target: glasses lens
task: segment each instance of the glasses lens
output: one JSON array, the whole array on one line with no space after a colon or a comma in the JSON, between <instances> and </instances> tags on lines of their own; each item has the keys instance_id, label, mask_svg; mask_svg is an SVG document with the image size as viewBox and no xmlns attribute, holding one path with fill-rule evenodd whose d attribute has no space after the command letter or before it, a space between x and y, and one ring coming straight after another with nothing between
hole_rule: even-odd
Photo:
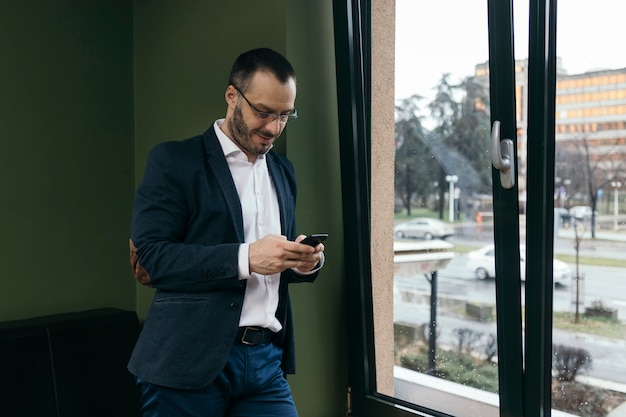
<instances>
[{"instance_id":1,"label":"glasses lens","mask_svg":"<svg viewBox=\"0 0 626 417\"><path fill-rule=\"evenodd\" d=\"M253 110L255 112L256 116L262 119L267 119L272 118L272 121L275 117L275 115L274 114L260 111L254 107L252 106L250 106Z\"/></svg>"},{"instance_id":2,"label":"glasses lens","mask_svg":"<svg viewBox=\"0 0 626 417\"><path fill-rule=\"evenodd\" d=\"M294 109L292 113L286 114L277 114L265 112L258 110L244 95L239 88L233 86L237 91L241 95L258 118L263 119L267 119L271 118L272 121L276 119L281 120L279 121L285 123L291 120L297 118L297 110Z\"/></svg>"},{"instance_id":3,"label":"glasses lens","mask_svg":"<svg viewBox=\"0 0 626 417\"><path fill-rule=\"evenodd\" d=\"M298 117L297 112L295 109L294 110L292 113L281 115L280 118L281 122L285 122L285 123L290 120L296 119Z\"/></svg>"}]
</instances>

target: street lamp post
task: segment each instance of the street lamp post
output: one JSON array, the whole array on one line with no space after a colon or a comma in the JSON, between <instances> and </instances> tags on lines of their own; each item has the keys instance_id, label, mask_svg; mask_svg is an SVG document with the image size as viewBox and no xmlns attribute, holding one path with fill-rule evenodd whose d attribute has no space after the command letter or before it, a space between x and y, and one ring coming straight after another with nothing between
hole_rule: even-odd
<instances>
[{"instance_id":1,"label":"street lamp post","mask_svg":"<svg viewBox=\"0 0 626 417\"><path fill-rule=\"evenodd\" d=\"M452 223L454 220L454 200L455 196L454 191L454 184L459 181L458 180L458 176L456 175L447 175L445 178L446 181L449 182L449 221Z\"/></svg>"},{"instance_id":2,"label":"street lamp post","mask_svg":"<svg viewBox=\"0 0 626 417\"><path fill-rule=\"evenodd\" d=\"M622 185L623 184L619 181L613 181L609 184L614 188L614 230L618 230L618 214L619 210L618 201L618 190Z\"/></svg>"}]
</instances>

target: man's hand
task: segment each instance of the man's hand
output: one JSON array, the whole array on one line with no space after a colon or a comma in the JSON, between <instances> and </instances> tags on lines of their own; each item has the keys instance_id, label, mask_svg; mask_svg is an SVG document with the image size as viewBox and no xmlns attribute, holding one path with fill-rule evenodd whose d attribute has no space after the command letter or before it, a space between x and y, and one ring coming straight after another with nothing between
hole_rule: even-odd
<instances>
[{"instance_id":1,"label":"man's hand","mask_svg":"<svg viewBox=\"0 0 626 417\"><path fill-rule=\"evenodd\" d=\"M318 263L321 260L324 249L324 244L319 244L315 247L299 243L306 235L299 235L295 242L288 241L285 236L275 235L269 235L249 245L249 262L250 272L253 272L265 275L275 274L291 268L296 268L303 272L311 271Z\"/></svg>"},{"instance_id":2,"label":"man's hand","mask_svg":"<svg viewBox=\"0 0 626 417\"><path fill-rule=\"evenodd\" d=\"M130 260L131 270L135 279L143 285L149 286L151 287L152 285L149 273L140 265L136 252L136 248L132 240L129 238Z\"/></svg>"}]
</instances>

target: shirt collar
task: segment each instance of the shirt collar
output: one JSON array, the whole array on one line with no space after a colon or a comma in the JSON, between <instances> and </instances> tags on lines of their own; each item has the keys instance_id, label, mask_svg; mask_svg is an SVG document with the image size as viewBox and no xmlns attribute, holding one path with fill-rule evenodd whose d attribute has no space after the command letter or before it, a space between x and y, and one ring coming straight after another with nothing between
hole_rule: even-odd
<instances>
[{"instance_id":1,"label":"shirt collar","mask_svg":"<svg viewBox=\"0 0 626 417\"><path fill-rule=\"evenodd\" d=\"M215 121L214 126L214 130L222 148L225 157L241 157L241 154L247 161L247 157L237 144L224 133L220 127L224 123L225 119L222 118ZM258 158L263 159L267 153L266 154L258 155ZM273 143L268 151L273 147Z\"/></svg>"}]
</instances>

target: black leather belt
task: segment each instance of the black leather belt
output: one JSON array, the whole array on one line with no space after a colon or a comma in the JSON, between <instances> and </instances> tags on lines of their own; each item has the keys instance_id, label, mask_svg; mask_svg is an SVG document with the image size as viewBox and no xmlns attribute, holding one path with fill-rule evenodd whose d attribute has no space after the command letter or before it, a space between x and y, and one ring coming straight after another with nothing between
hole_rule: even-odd
<instances>
[{"instance_id":1,"label":"black leather belt","mask_svg":"<svg viewBox=\"0 0 626 417\"><path fill-rule=\"evenodd\" d=\"M236 341L246 345L252 345L250 346L261 345L265 345L271 342L272 337L275 333L269 329L260 327L246 326L248 327L240 327L237 332Z\"/></svg>"}]
</instances>

